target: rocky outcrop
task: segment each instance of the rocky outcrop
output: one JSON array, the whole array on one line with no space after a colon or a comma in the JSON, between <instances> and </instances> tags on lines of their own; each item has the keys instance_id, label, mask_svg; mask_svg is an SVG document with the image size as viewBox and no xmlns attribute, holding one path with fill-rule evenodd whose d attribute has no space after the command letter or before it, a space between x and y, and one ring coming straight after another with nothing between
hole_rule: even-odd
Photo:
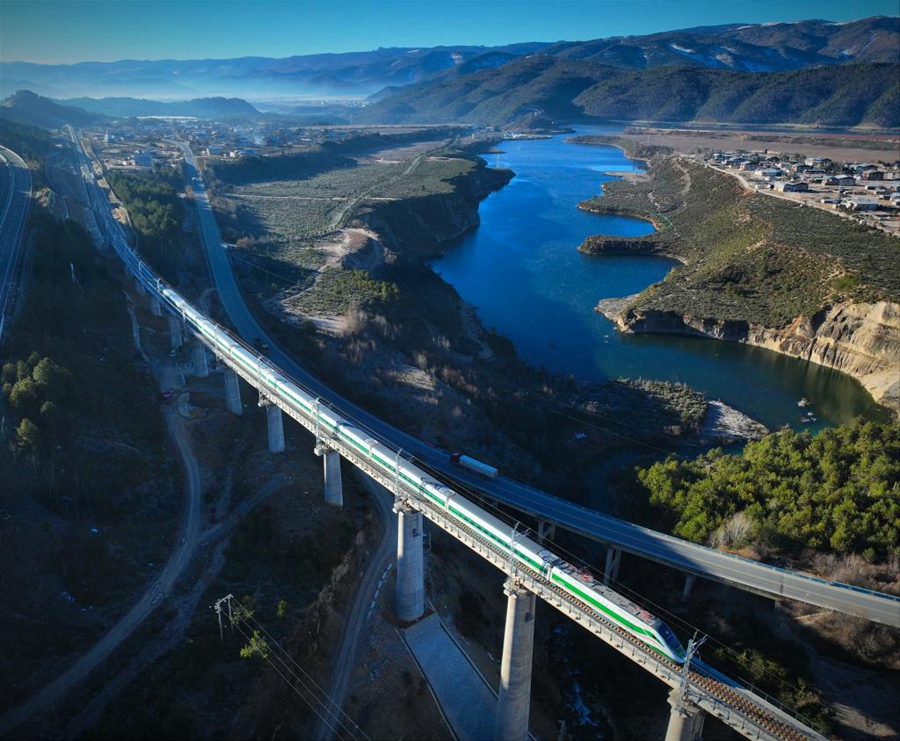
<instances>
[{"instance_id":1,"label":"rocky outcrop","mask_svg":"<svg viewBox=\"0 0 900 741\"><path fill-rule=\"evenodd\" d=\"M657 238L618 238L598 236L591 236L586 239L579 248L579 251L589 254L598 255L656 255L664 251L665 245Z\"/></svg>"},{"instance_id":2,"label":"rocky outcrop","mask_svg":"<svg viewBox=\"0 0 900 741\"><path fill-rule=\"evenodd\" d=\"M453 192L431 194L422 197L372 203L357 214L357 219L378 234L392 251L423 256L440 254L443 245L459 238L479 224L478 205L488 194L506 185L513 176L512 171L489 169L480 160L473 171L449 181L453 186Z\"/></svg>"},{"instance_id":3,"label":"rocky outcrop","mask_svg":"<svg viewBox=\"0 0 900 741\"><path fill-rule=\"evenodd\" d=\"M859 380L878 402L900 414L900 304L884 301L873 303L858 303L843 301L810 318L800 317L786 327L775 329L748 323L695 317L674 312L633 309L620 310L614 313L609 305L599 307L623 332L689 334L762 347L794 357L807 360L847 373Z\"/></svg>"},{"instance_id":4,"label":"rocky outcrop","mask_svg":"<svg viewBox=\"0 0 900 741\"><path fill-rule=\"evenodd\" d=\"M719 441L727 443L750 440L758 440L765 436L769 431L764 425L718 400L708 401L707 410L699 436L702 441Z\"/></svg>"}]
</instances>

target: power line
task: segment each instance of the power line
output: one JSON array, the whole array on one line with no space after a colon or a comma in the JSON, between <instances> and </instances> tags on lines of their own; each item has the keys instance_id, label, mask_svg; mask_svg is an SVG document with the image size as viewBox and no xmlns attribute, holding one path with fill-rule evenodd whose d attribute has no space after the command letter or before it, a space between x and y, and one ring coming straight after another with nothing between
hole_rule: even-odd
<instances>
[{"instance_id":1,"label":"power line","mask_svg":"<svg viewBox=\"0 0 900 741\"><path fill-rule=\"evenodd\" d=\"M340 716L336 719L345 729L347 725L340 719L341 715L364 739L369 739L365 733L358 725L340 706L296 661L287 650L280 646L262 624L254 617L252 613L247 613L247 615L241 617L246 621L247 617L254 622L273 643L287 656L290 661L303 675L316 690L324 697L327 702L320 700L323 704L328 712L333 716Z\"/></svg>"},{"instance_id":2,"label":"power line","mask_svg":"<svg viewBox=\"0 0 900 741\"><path fill-rule=\"evenodd\" d=\"M303 695L290 679L269 659L267 655L261 654L261 656L304 702L326 725L339 739L340 735L333 725L328 721L310 701L307 697ZM240 627L236 622L234 626L245 640L252 641L252 636L247 635Z\"/></svg>"},{"instance_id":3,"label":"power line","mask_svg":"<svg viewBox=\"0 0 900 741\"><path fill-rule=\"evenodd\" d=\"M271 649L272 655L310 696L303 696L294 684L269 658L267 653L259 653L306 703L337 737L341 737L332 720L352 739L361 738L368 741L368 736L312 678L249 611L241 605L237 605L232 609L233 594L228 596L217 601L213 606L219 617L220 635L222 630L222 603L227 605L229 622L251 645L254 637L244 632L239 625L242 621L257 637L259 633L249 624L248 619L253 621L269 640L264 642L265 647ZM302 678L278 655L280 650L306 679ZM314 706L311 698L322 710ZM315 690L325 698L318 697ZM347 720L346 724L341 716Z\"/></svg>"}]
</instances>

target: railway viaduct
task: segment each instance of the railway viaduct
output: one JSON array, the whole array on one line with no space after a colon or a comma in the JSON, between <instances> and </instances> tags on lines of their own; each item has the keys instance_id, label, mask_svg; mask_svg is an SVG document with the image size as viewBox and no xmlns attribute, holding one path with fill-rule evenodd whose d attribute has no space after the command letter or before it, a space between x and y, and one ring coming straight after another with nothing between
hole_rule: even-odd
<instances>
[{"instance_id":1,"label":"railway viaduct","mask_svg":"<svg viewBox=\"0 0 900 741\"><path fill-rule=\"evenodd\" d=\"M106 222L111 243L140 292L147 293L153 313L166 316L173 350L189 343L194 372L201 377L209 373L207 350L211 350L223 367L225 402L231 413L242 414L240 379L253 386L259 394L259 405L266 408L269 450L275 454L284 452L283 413L287 414L315 435L315 453L323 458L325 500L335 506L342 506L340 457L348 461L394 494L398 522L396 614L401 621L412 622L424 615L423 526L426 518L508 574L505 589L507 604L495 738L499 741L527 739L535 608L538 596L655 675L672 689L670 718L665 741L697 738L705 715L713 715L750 739L822 739L805 722L699 662L683 667L659 655L596 612L573 600L540 575L518 569L508 553L448 516L445 511L422 498L384 463L377 463L346 443L322 422L321 408L334 409L283 369L194 308L144 264L128 244L121 226L111 215L106 196L97 194L95 204ZM290 393L273 392L262 380L264 370L288 379ZM604 581L615 577L622 550L615 545L608 550ZM552 517L541 516L536 537L548 536L555 524ZM692 582L690 576L684 589L687 597ZM301 397L307 400L299 406L295 400ZM390 447L381 436L372 435Z\"/></svg>"}]
</instances>

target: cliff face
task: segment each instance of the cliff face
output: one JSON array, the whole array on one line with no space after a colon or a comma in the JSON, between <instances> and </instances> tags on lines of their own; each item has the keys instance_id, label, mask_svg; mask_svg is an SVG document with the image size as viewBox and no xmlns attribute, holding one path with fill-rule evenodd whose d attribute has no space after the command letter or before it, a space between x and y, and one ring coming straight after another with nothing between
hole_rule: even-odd
<instances>
[{"instance_id":1,"label":"cliff face","mask_svg":"<svg viewBox=\"0 0 900 741\"><path fill-rule=\"evenodd\" d=\"M630 310L610 316L622 331L629 332L692 334L722 340L747 343L810 361L848 373L859 380L878 402L900 414L900 304L883 301L875 303L856 303L844 301L812 318L799 318L784 328L776 329L740 322L698 318L673 312Z\"/></svg>"},{"instance_id":2,"label":"cliff face","mask_svg":"<svg viewBox=\"0 0 900 741\"><path fill-rule=\"evenodd\" d=\"M356 215L358 219L378 234L393 251L424 256L441 253L442 245L460 237L479 224L478 205L488 194L506 185L513 176L513 172L487 168L482 161L478 165L468 174L449 181L454 187L452 192L433 194L421 197L373 203Z\"/></svg>"},{"instance_id":3,"label":"cliff face","mask_svg":"<svg viewBox=\"0 0 900 741\"><path fill-rule=\"evenodd\" d=\"M663 252L666 246L659 239L652 236L648 238L616 238L600 236L590 236L579 246L579 251L589 254L598 255L654 255Z\"/></svg>"}]
</instances>

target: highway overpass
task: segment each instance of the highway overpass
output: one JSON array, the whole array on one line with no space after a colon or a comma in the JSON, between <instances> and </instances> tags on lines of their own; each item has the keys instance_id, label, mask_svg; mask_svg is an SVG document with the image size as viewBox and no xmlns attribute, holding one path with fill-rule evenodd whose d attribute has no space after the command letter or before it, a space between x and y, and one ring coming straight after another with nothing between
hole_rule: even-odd
<instances>
[{"instance_id":1,"label":"highway overpass","mask_svg":"<svg viewBox=\"0 0 900 741\"><path fill-rule=\"evenodd\" d=\"M512 480L500 477L494 481L487 481L451 465L448 454L396 428L353 404L326 386L280 349L251 314L236 282L194 155L187 144L181 143L188 175L192 180L203 240L210 269L223 306L237 333L249 343L256 337L265 338L270 346L266 356L315 394L370 431L379 439L401 449L430 470L540 520L546 520L577 534L689 573L777 599L792 599L900 628L900 599L745 559L692 543L608 516Z\"/></svg>"}]
</instances>

